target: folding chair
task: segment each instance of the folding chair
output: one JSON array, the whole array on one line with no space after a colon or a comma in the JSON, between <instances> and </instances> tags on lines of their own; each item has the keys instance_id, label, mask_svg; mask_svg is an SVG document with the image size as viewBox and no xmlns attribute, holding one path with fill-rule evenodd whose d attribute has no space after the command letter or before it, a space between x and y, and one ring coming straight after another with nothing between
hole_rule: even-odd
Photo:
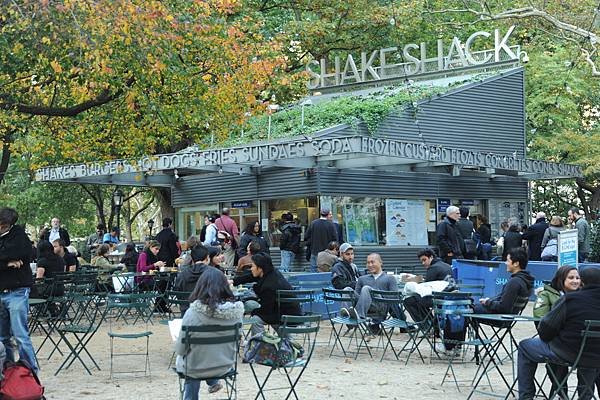
<instances>
[{"instance_id":1,"label":"folding chair","mask_svg":"<svg viewBox=\"0 0 600 400\"><path fill-rule=\"evenodd\" d=\"M188 353L192 346L207 346L223 344L232 344L232 356L234 363L231 370L220 376L206 377L199 379L205 381L210 379L223 380L226 385L227 399L237 399L237 373L239 345L241 334L241 322L234 325L187 326L182 326L181 333L182 342L186 347ZM184 372L178 371L180 391L180 398L183 399L184 388L183 381L186 379L197 379L195 378L188 378L186 374L188 369L187 357L185 357Z\"/></svg>"},{"instance_id":2,"label":"folding chair","mask_svg":"<svg viewBox=\"0 0 600 400\"><path fill-rule=\"evenodd\" d=\"M86 348L87 345L96 333L105 317L107 307L102 312L99 307L91 306L94 297L69 292L68 297L72 299L70 303L75 313L70 322L62 326L58 326L56 329L60 335L60 342L64 342L67 346L70 352L56 371L55 376L63 369L67 369L72 365L75 360L79 361L89 375L92 375L90 370L81 357L82 353L86 353L89 359L99 371L100 368L94 359ZM71 340L67 339L69 334L73 335Z\"/></svg>"},{"instance_id":3,"label":"folding chair","mask_svg":"<svg viewBox=\"0 0 600 400\"><path fill-rule=\"evenodd\" d=\"M568 389L568 378L579 368L598 368L598 365L590 366L585 366L581 365L581 358L590 342L600 342L600 320L585 320L585 328L581 332L582 339L580 347L575 360L571 363L566 362L558 365L562 365L568 368L567 374L562 380L557 377L553 369L547 367L547 373L550 377L551 381L556 383L557 387L555 393L551 394L550 399L552 399L562 392L567 393ZM585 386L584 393L579 394L577 390L573 390L573 394L569 398L573 400L578 396L580 398L599 399L594 393L595 381L589 382L578 382L578 390L581 383ZM540 395L546 397L542 385L538 385L538 392L536 396Z\"/></svg>"},{"instance_id":4,"label":"folding chair","mask_svg":"<svg viewBox=\"0 0 600 400\"><path fill-rule=\"evenodd\" d=\"M385 320L380 323L386 342L382 354L380 361L382 362L389 347L398 361L399 356L405 349L409 343L416 344L416 334L419 328L414 324L390 315ZM387 291L371 289L370 293L373 304L382 304L386 306L390 309L397 306L397 312L403 313L403 297L401 291ZM400 350L396 351L392 340L395 329L404 330L410 337Z\"/></svg>"},{"instance_id":5,"label":"folding chair","mask_svg":"<svg viewBox=\"0 0 600 400\"><path fill-rule=\"evenodd\" d=\"M288 400L293 393L295 400L299 398L295 389L299 381L307 367L312 357L316 343L321 317L320 315L312 315L298 316L282 315L282 324L279 330L280 337L287 337L297 334L302 334L307 338L303 357L294 360L283 366L271 366L265 378L261 381L257 375L254 363L249 364L258 387L258 392L254 400L256 400L260 397L265 400L265 391L270 391L287 389L288 387L271 388L265 389L270 377L275 370L283 370L289 385L289 391L284 399ZM301 368L297 376L293 378L294 369Z\"/></svg>"},{"instance_id":6,"label":"folding chair","mask_svg":"<svg viewBox=\"0 0 600 400\"><path fill-rule=\"evenodd\" d=\"M442 386L450 372L459 393L460 388L454 368L455 361L463 362L467 347L472 346L476 347L492 344L489 340L485 341L475 338L471 339L467 337L468 324L464 316L473 313L471 293L455 293L433 292L433 310L439 330L440 340L446 349L451 346L453 348L446 352L448 365L440 385ZM492 388L489 378L486 373L488 383ZM470 384L471 379L467 380ZM463 331L465 336L462 337ZM453 332L453 324L455 329Z\"/></svg>"},{"instance_id":7,"label":"folding chair","mask_svg":"<svg viewBox=\"0 0 600 400\"><path fill-rule=\"evenodd\" d=\"M179 291L167 290L165 293L165 297L168 311L167 311L169 319L174 315L173 311L173 307L178 307L180 312L181 318L183 318L182 306L189 307L190 302L189 299L191 292Z\"/></svg>"},{"instance_id":8,"label":"folding chair","mask_svg":"<svg viewBox=\"0 0 600 400\"><path fill-rule=\"evenodd\" d=\"M117 332L112 330L112 322L107 333L110 339L110 379L112 379L116 373L134 373L143 372L145 377L150 372L149 351L149 338L153 333L148 330L147 323L145 330L137 332ZM115 357L125 357L128 356L144 356L144 370L114 371L114 361ZM142 339L146 338L146 347L144 353L125 352L121 353L116 353L114 350L114 343L115 339L122 339L129 340ZM123 295L115 294L109 294L107 298L107 313L112 309L124 310L119 307L122 305ZM135 303L131 303L135 308Z\"/></svg>"},{"instance_id":9,"label":"folding chair","mask_svg":"<svg viewBox=\"0 0 600 400\"><path fill-rule=\"evenodd\" d=\"M372 354L368 344L364 337L367 335L366 327L368 320L365 318L360 318L354 319L350 317L343 317L339 315L339 307L352 306L355 301L355 296L354 291L331 289L324 288L323 291L327 314L329 320L332 328L332 333L334 337L334 344L330 352L330 358L334 351L338 344L339 344L345 358L347 356L347 352L341 341L342 331L344 327L352 331L348 345L351 345L352 341L356 339L357 347L355 358L356 360L363 346L367 351L372 359ZM356 335L359 334L360 338Z\"/></svg>"},{"instance_id":10,"label":"folding chair","mask_svg":"<svg viewBox=\"0 0 600 400\"><path fill-rule=\"evenodd\" d=\"M422 362L425 363L424 359L419 347L424 340L429 344L432 354L435 353L435 347L432 341L435 330L434 319L432 311L428 308L420 301L421 296L417 295L403 298L406 310L410 316L418 330L416 333L413 345L409 352L406 362L407 365L410 358L414 352L417 352ZM410 308L406 302L410 301L412 305Z\"/></svg>"}]
</instances>

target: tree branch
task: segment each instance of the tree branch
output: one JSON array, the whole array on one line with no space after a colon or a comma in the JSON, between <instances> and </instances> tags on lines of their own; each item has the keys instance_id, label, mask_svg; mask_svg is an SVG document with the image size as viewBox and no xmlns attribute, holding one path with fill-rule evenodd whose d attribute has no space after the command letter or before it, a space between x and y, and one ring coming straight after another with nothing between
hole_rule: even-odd
<instances>
[{"instance_id":1,"label":"tree branch","mask_svg":"<svg viewBox=\"0 0 600 400\"><path fill-rule=\"evenodd\" d=\"M155 199L154 195L152 195L150 199L140 208L131 216L130 221L134 221L137 217L140 214L144 211L153 203Z\"/></svg>"},{"instance_id":2,"label":"tree branch","mask_svg":"<svg viewBox=\"0 0 600 400\"><path fill-rule=\"evenodd\" d=\"M5 110L14 110L21 113L33 115L65 117L73 117L92 108L106 104L121 96L124 92L124 89L119 89L115 92L111 94L110 90L105 89L95 98L70 107L61 107L35 106L12 101L8 95L4 94L0 94L0 109ZM126 87L130 87L136 79L132 77L126 81Z\"/></svg>"}]
</instances>

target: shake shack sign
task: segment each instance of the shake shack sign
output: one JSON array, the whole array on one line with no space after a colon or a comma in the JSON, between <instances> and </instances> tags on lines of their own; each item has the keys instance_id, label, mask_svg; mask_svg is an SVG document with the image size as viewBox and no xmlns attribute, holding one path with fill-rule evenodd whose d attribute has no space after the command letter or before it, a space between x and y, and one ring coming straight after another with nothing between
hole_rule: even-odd
<instances>
[{"instance_id":1,"label":"shake shack sign","mask_svg":"<svg viewBox=\"0 0 600 400\"><path fill-rule=\"evenodd\" d=\"M511 26L505 33L496 28L493 32L479 31L474 33L463 41L456 36L450 41L438 40L435 46L427 45L424 41L419 44L412 43L401 46L385 48L369 52L363 52L359 55L348 54L344 57L337 56L333 60L325 59L310 61L306 66L306 70L310 77L308 87L312 90L349 84L364 83L428 73L441 72L459 68L469 67L508 60L518 60L520 55L520 46L509 46L509 39L515 27ZM487 50L476 51L475 48L483 48Z\"/></svg>"},{"instance_id":2,"label":"shake shack sign","mask_svg":"<svg viewBox=\"0 0 600 400\"><path fill-rule=\"evenodd\" d=\"M370 137L352 136L351 137L327 138L311 140L303 139L279 143L269 143L247 146L182 153L165 154L150 156L137 160L118 160L42 168L36 171L36 181L50 181L126 173L140 174L147 172L181 169L213 169L230 165L259 167L269 165L277 166L279 161L297 160L296 167L312 168L320 161L327 163L337 160L357 159L370 156L385 157L393 164L395 159L404 164L406 160L498 169L565 177L577 177L582 175L578 166L554 163L538 160L522 159L502 154L459 149L427 144Z\"/></svg>"}]
</instances>

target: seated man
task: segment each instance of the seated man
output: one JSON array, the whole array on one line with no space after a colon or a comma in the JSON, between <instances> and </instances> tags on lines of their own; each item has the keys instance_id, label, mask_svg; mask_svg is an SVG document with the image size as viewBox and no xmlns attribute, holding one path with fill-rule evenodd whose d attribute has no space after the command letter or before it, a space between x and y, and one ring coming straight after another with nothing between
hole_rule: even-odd
<instances>
[{"instance_id":1,"label":"seated man","mask_svg":"<svg viewBox=\"0 0 600 400\"><path fill-rule=\"evenodd\" d=\"M208 249L202 245L198 245L191 249L190 256L191 256L192 264L188 266L183 266L175 281L174 285L175 291L187 292L191 293L194 289L198 280L207 267L209 262L209 256ZM182 304L180 307L182 318L188 307L187 305Z\"/></svg>"},{"instance_id":2,"label":"seated man","mask_svg":"<svg viewBox=\"0 0 600 400\"><path fill-rule=\"evenodd\" d=\"M418 257L425 268L426 272L424 280L425 282L436 281L440 281L445 280L448 275L452 276L452 269L450 265L444 262L440 259L436 257L435 253L430 249L425 249L418 252Z\"/></svg>"},{"instance_id":3,"label":"seated man","mask_svg":"<svg viewBox=\"0 0 600 400\"><path fill-rule=\"evenodd\" d=\"M318 253L317 258L317 268L319 272L330 272L332 266L336 263L338 259L338 255L339 245L337 241L333 241L328 244L328 248Z\"/></svg>"},{"instance_id":4,"label":"seated man","mask_svg":"<svg viewBox=\"0 0 600 400\"><path fill-rule=\"evenodd\" d=\"M333 266L331 271L332 285L335 289L342 290L347 288L354 289L358 278L361 275L357 267L353 262L354 258L354 251L352 245L348 243L343 243L340 247L340 258Z\"/></svg>"},{"instance_id":5,"label":"seated man","mask_svg":"<svg viewBox=\"0 0 600 400\"><path fill-rule=\"evenodd\" d=\"M390 308L388 305L381 303L372 304L371 290L398 291L398 284L394 276L386 274L382 269L383 265L380 254L372 253L367 258L367 266L368 274L358 278L355 288L355 293L358 298L355 308L351 308L348 310L341 310L339 314L348 315L353 318L365 318L368 314L372 315L375 323L369 327L372 333L378 333L379 329L379 322L386 319L388 312L394 317L405 320L404 314L400 312L399 305Z\"/></svg>"},{"instance_id":6,"label":"seated man","mask_svg":"<svg viewBox=\"0 0 600 400\"><path fill-rule=\"evenodd\" d=\"M526 269L528 262L528 257L525 249L519 247L508 250L506 264L507 271L512 274L510 279L504 286L500 294L492 298L480 298L480 304L475 304L474 313L500 314L516 314L521 311L514 308L516 302L519 297L529 297L531 294L534 278Z\"/></svg>"},{"instance_id":7,"label":"seated man","mask_svg":"<svg viewBox=\"0 0 600 400\"><path fill-rule=\"evenodd\" d=\"M583 286L582 290L565 294L549 313L544 316L538 327L539 337L522 340L519 344L518 357L518 379L519 399L524 400L534 399L535 393L534 378L538 363L552 362L561 363L568 362L573 364L581 345L582 337L580 332L584 329L586 320L600 320L600 269L592 268L587 268L579 272ZM578 387L579 399L591 399L594 391L593 384L600 371L600 339L592 338L587 341L586 347L581 357L578 370Z\"/></svg>"}]
</instances>

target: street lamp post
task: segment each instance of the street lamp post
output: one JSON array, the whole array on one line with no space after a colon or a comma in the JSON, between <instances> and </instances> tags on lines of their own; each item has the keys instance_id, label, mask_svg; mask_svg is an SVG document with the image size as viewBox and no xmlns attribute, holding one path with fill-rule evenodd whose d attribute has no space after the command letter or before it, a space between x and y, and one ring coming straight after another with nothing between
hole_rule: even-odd
<instances>
[{"instance_id":1,"label":"street lamp post","mask_svg":"<svg viewBox=\"0 0 600 400\"><path fill-rule=\"evenodd\" d=\"M115 211L117 218L117 228L119 229L118 233L120 236L120 213L124 198L123 192L119 189L117 187L113 193L113 203Z\"/></svg>"},{"instance_id":2,"label":"street lamp post","mask_svg":"<svg viewBox=\"0 0 600 400\"><path fill-rule=\"evenodd\" d=\"M152 232L154 224L154 220L152 219L151 219L147 221L149 232L148 240L152 240L153 239Z\"/></svg>"}]
</instances>

